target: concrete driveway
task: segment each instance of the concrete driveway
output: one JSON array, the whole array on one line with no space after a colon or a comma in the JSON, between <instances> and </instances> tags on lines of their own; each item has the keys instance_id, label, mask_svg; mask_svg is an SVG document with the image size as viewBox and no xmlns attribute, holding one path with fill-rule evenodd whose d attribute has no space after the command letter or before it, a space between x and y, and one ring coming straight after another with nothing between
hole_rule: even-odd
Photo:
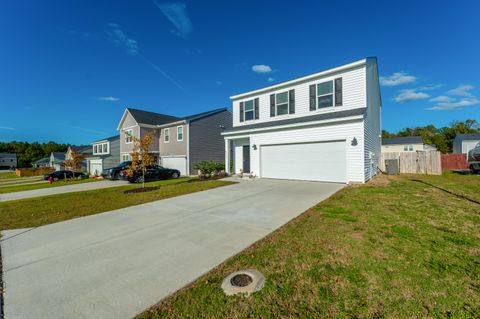
<instances>
[{"instance_id":1,"label":"concrete driveway","mask_svg":"<svg viewBox=\"0 0 480 319\"><path fill-rule=\"evenodd\" d=\"M263 237L337 191L345 185L328 183L270 180L255 180L215 189L145 204L31 229L4 231L1 243L3 261L5 318L130 318L182 287Z\"/></svg>"},{"instance_id":2,"label":"concrete driveway","mask_svg":"<svg viewBox=\"0 0 480 319\"><path fill-rule=\"evenodd\" d=\"M86 183L77 184L61 186L57 187L40 189L24 191L8 193L0 194L0 202L29 198L45 196L66 193L100 189L127 185L129 183L126 181L119 181L101 180L101 181Z\"/></svg>"}]
</instances>

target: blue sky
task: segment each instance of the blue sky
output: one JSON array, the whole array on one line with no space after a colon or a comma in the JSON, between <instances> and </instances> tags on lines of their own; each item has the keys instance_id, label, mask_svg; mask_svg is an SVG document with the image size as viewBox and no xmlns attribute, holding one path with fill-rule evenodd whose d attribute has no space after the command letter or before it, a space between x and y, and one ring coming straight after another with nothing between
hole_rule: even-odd
<instances>
[{"instance_id":1,"label":"blue sky","mask_svg":"<svg viewBox=\"0 0 480 319\"><path fill-rule=\"evenodd\" d=\"M480 29L480 1L399 1L395 3L388 1L297 1L290 3L274 1L204 1L164 2L160 0L128 1L31 1L1 1L0 10L0 140L53 141L78 144L113 135L125 106L180 116L225 106L231 107L228 97L234 94L371 56L377 56L382 80L383 115L382 124L384 129L396 131L404 127L431 124L443 126L454 120L475 119L480 121L480 43L478 36Z\"/></svg>"}]
</instances>

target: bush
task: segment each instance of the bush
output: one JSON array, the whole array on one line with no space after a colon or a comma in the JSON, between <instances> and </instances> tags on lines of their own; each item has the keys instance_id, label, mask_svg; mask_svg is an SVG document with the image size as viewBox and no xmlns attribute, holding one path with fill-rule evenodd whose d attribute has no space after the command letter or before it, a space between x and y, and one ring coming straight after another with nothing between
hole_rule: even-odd
<instances>
[{"instance_id":1,"label":"bush","mask_svg":"<svg viewBox=\"0 0 480 319\"><path fill-rule=\"evenodd\" d=\"M218 176L225 173L224 172L225 168L225 164L221 162L207 161L201 161L203 162L196 163L194 166L195 169L200 171L200 175L202 176L209 177Z\"/></svg>"},{"instance_id":2,"label":"bush","mask_svg":"<svg viewBox=\"0 0 480 319\"><path fill-rule=\"evenodd\" d=\"M36 168L17 168L16 171L16 175L20 177L40 176L41 175L47 174L55 171L55 169L54 168L46 167L40 167Z\"/></svg>"}]
</instances>

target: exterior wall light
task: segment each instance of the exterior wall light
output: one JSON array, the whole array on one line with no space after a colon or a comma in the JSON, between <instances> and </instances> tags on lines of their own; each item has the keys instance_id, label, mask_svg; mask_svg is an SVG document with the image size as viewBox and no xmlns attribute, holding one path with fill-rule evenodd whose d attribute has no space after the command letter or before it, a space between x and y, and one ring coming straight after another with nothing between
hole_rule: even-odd
<instances>
[{"instance_id":1,"label":"exterior wall light","mask_svg":"<svg viewBox=\"0 0 480 319\"><path fill-rule=\"evenodd\" d=\"M253 144L252 146L253 150L257 150L257 148L256 144Z\"/></svg>"},{"instance_id":2,"label":"exterior wall light","mask_svg":"<svg viewBox=\"0 0 480 319\"><path fill-rule=\"evenodd\" d=\"M354 146L358 145L358 142L356 138L354 137L351 142L351 145Z\"/></svg>"}]
</instances>

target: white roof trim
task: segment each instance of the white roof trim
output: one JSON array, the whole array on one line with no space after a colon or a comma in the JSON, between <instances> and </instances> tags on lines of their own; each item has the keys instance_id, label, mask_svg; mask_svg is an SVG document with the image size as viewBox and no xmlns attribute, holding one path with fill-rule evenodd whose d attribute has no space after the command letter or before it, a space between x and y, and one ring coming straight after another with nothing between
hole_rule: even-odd
<instances>
[{"instance_id":1,"label":"white roof trim","mask_svg":"<svg viewBox=\"0 0 480 319\"><path fill-rule=\"evenodd\" d=\"M119 131L124 120L128 112L128 108L126 107L124 112L117 127L117 131Z\"/></svg>"},{"instance_id":2,"label":"white roof trim","mask_svg":"<svg viewBox=\"0 0 480 319\"><path fill-rule=\"evenodd\" d=\"M220 134L226 137L239 134L253 133L265 131L284 129L295 128L305 126L309 126L313 125L333 123L346 121L353 120L364 119L363 115L355 115L357 116L342 117L333 119L313 121L297 123L292 124L272 126L254 129L250 129L242 130L231 132L224 132Z\"/></svg>"},{"instance_id":3,"label":"white roof trim","mask_svg":"<svg viewBox=\"0 0 480 319\"><path fill-rule=\"evenodd\" d=\"M235 100L243 98L248 96L253 95L259 94L268 91L278 89L286 86L290 86L296 84L296 83L311 80L323 76L353 68L364 65L366 66L367 58L365 58L360 60L347 64L330 69L319 72L313 74L298 78L259 89L235 95L230 97L231 100Z\"/></svg>"},{"instance_id":4,"label":"white roof trim","mask_svg":"<svg viewBox=\"0 0 480 319\"><path fill-rule=\"evenodd\" d=\"M162 128L174 126L181 124L186 124L187 122L187 120L179 120L181 121L172 122L160 125L156 125L157 128Z\"/></svg>"}]
</instances>

